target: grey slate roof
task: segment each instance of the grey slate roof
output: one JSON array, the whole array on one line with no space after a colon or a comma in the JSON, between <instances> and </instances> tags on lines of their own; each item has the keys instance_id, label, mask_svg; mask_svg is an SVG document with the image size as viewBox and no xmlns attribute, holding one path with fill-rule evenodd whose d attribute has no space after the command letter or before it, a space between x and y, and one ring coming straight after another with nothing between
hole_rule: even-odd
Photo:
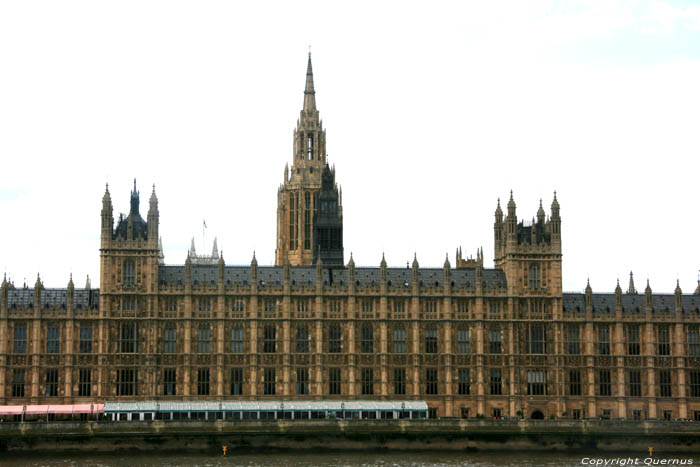
<instances>
[{"instance_id":1,"label":"grey slate roof","mask_svg":"<svg viewBox=\"0 0 700 467\"><path fill-rule=\"evenodd\" d=\"M621 296L621 304L623 309L623 313L645 313L645 308L646 298L644 294L631 295L623 293ZM652 297L652 306L655 313L664 313L675 314L675 294L654 294ZM616 300L615 294L594 294L592 296L592 301L594 313L604 313L606 308L610 308L611 312L615 312ZM581 312L585 312L585 294L581 293L563 293L563 307L565 312L575 312L577 306ZM700 314L700 295L681 295L681 305L684 313L693 313Z\"/></svg>"},{"instance_id":2,"label":"grey slate roof","mask_svg":"<svg viewBox=\"0 0 700 467\"><path fill-rule=\"evenodd\" d=\"M8 289L8 308L29 308L33 307L34 301L34 289L24 288L19 289ZM42 308L48 307L65 308L67 304L67 289L51 289L45 288L40 291L40 304ZM89 308L95 306L99 306L99 289L93 289L89 290L83 289L74 289L74 308L78 309L83 308Z\"/></svg>"},{"instance_id":3,"label":"grey slate roof","mask_svg":"<svg viewBox=\"0 0 700 467\"><path fill-rule=\"evenodd\" d=\"M191 271L193 284L216 284L218 280L218 265L191 265ZM246 285L250 282L250 266L224 266L224 281L228 286L237 284ZM185 284L185 267L181 265L173 266L160 265L159 270L159 283ZM316 267L290 267L290 282L294 285L316 285ZM282 284L284 280L284 268L280 266L260 266L258 270L258 280L268 285L277 284ZM404 268L387 268L387 284L395 287L406 284L411 288L413 280L413 270ZM355 281L361 285L374 284L379 287L381 276L381 270L377 267L357 267L355 271ZM451 279L454 287L474 287L476 280L476 270L472 268L451 270ZM419 272L419 280L422 286L443 286L444 272L442 268L421 268ZM486 287L505 287L507 282L503 271L496 269L483 269L482 281ZM347 285L349 272L347 268L333 269L333 284ZM322 272L322 278L324 285L329 283L329 271L325 267Z\"/></svg>"}]
</instances>

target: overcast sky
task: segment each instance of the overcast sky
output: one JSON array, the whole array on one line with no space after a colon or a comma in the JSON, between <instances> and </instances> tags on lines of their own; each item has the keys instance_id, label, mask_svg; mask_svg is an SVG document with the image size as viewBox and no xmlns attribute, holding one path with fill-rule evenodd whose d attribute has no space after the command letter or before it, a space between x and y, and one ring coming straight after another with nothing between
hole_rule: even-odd
<instances>
[{"instance_id":1,"label":"overcast sky","mask_svg":"<svg viewBox=\"0 0 700 467\"><path fill-rule=\"evenodd\" d=\"M135 177L141 192L141 214L145 219L152 183L156 185L166 263L183 264L191 237L202 252L202 220L206 220L205 250L216 235L227 264L249 264L254 250L261 265L274 263L277 191L286 162L292 161L292 136L302 104L308 48L311 44L317 102L327 133L327 150L343 192L345 257L353 253L357 265L378 266L383 251L390 266L404 266L416 251L421 266L441 267L446 251L453 265L456 246L473 255L483 245L486 265L493 265L493 224L497 198L505 204L512 188L519 218L532 220L541 197L548 215L554 189L561 204L564 290L583 290L588 276L594 291L612 291L619 277L625 290L631 269L640 288L649 277L654 291L673 291L677 277L685 293L694 291L700 266L699 172L700 138L700 8L695 2L300 2L135 2L7 1L0 3L0 265L19 287L40 273L47 287L65 287L70 273L81 287L87 274L98 284L101 198L108 182L116 216L129 210L129 193Z\"/></svg>"}]
</instances>

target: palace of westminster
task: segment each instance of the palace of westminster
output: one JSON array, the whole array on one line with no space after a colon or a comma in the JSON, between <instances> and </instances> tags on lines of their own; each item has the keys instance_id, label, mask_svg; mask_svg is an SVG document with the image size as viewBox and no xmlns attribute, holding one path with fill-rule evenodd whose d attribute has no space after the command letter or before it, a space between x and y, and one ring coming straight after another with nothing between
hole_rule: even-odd
<instances>
[{"instance_id":1,"label":"palace of westminster","mask_svg":"<svg viewBox=\"0 0 700 467\"><path fill-rule=\"evenodd\" d=\"M512 193L504 214L499 201L494 222L494 268L484 268L482 250L472 259L464 259L459 249L452 265L447 258L442 268L421 268L415 258L411 267L388 267L383 257L378 267L358 267L343 251L342 197L326 159L326 134L319 119L309 56L303 106L295 133L292 168L286 168L278 192L276 266L259 267L254 255L249 266L227 266L217 251L202 257L191 248L183 265L165 265L159 238L158 200L153 188L145 221L140 215L138 190L131 192L129 215L119 216L115 228L111 195L107 189L102 199L99 289L75 287L71 279L64 289L45 289L38 277L33 288L18 288L3 278L0 301L0 404L54 404L117 400L426 400L432 417L482 417L654 419L700 419L700 284L693 294L653 294L650 285L638 292L631 277L625 293L618 285L614 293L593 293L589 284L583 293L562 293L561 210L555 194L549 215L540 206L533 224L518 221Z\"/></svg>"}]
</instances>

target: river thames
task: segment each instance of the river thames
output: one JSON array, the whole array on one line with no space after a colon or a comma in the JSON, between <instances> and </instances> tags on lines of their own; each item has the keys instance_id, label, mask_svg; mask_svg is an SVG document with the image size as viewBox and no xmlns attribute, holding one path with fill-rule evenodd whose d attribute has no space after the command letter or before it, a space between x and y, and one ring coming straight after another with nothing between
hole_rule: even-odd
<instances>
[{"instance_id":1,"label":"river thames","mask_svg":"<svg viewBox=\"0 0 700 467\"><path fill-rule=\"evenodd\" d=\"M0 465L9 467L30 466L50 466L54 467L81 466L109 467L144 466L179 466L196 467L247 466L286 467L316 466L321 467L339 466L392 467L466 466L481 467L511 466L522 467L547 466L583 466L678 465L700 465L700 454L672 454L649 457L648 453L580 453L575 454L544 452L488 452L466 453L414 452L393 452L355 452L309 453L287 452L256 454L239 454L229 452L227 456L207 454L136 454L120 453L88 455L83 454L67 455L22 455L14 456L7 453L0 454Z\"/></svg>"}]
</instances>

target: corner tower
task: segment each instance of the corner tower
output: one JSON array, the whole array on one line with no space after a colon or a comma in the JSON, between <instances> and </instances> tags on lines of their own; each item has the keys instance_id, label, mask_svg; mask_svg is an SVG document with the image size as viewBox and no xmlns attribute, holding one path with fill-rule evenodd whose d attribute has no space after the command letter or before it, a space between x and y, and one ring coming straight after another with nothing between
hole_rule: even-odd
<instances>
[{"instance_id":1,"label":"corner tower","mask_svg":"<svg viewBox=\"0 0 700 467\"><path fill-rule=\"evenodd\" d=\"M555 193L551 208L551 216L547 219L541 202L536 216L529 225L523 221L518 222L512 191L504 220L499 200L495 214L494 233L494 259L495 267L503 270L507 278L509 294L523 296L562 296L562 268L560 207Z\"/></svg>"},{"instance_id":2,"label":"corner tower","mask_svg":"<svg viewBox=\"0 0 700 467\"><path fill-rule=\"evenodd\" d=\"M101 309L113 314L118 311L121 316L143 316L153 304L147 297L157 292L157 279L158 265L161 254L158 233L159 216L155 185L149 201L149 208L146 221L141 216L139 210L140 199L134 179L134 188L131 193L129 215L120 214L115 228L111 197L107 187L103 199L103 205L101 214L100 283Z\"/></svg>"},{"instance_id":3,"label":"corner tower","mask_svg":"<svg viewBox=\"0 0 700 467\"><path fill-rule=\"evenodd\" d=\"M294 133L293 144L293 164L290 171L286 164L284 171L284 179L278 190L277 229L277 240L275 258L275 265L282 266L288 256L290 265L312 265L320 251L322 260L326 266L343 264L342 232L342 206L338 188L335 182L335 172L328 167L326 149L326 134L316 106L311 57L309 53L306 78L303 107ZM326 210L319 215L322 190Z\"/></svg>"}]
</instances>

